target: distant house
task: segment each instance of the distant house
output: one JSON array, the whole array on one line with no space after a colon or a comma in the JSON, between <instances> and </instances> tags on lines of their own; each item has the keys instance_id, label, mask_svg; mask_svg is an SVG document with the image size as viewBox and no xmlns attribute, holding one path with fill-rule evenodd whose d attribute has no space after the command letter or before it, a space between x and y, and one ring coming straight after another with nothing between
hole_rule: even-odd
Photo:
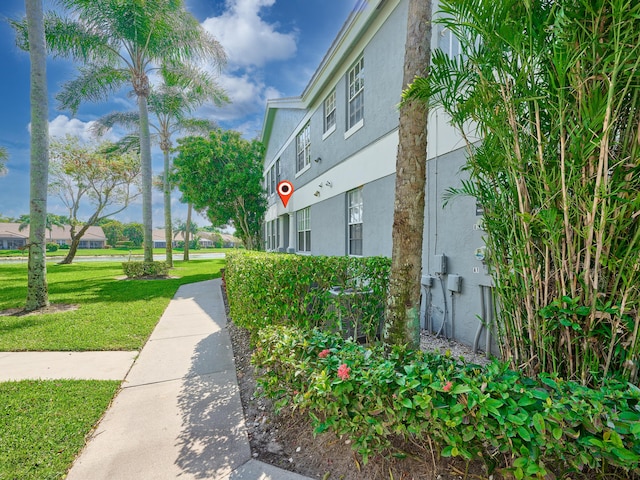
<instances>
[{"instance_id":1,"label":"distant house","mask_svg":"<svg viewBox=\"0 0 640 480\"><path fill-rule=\"evenodd\" d=\"M211 248L216 246L216 242L221 241L224 248L236 248L242 245L242 241L238 238L230 234L199 231L195 235L201 248ZM153 232L153 238L154 248L166 248L165 229L155 229ZM173 247L177 246L179 242L184 242L184 236L182 232L174 232L174 237L172 243Z\"/></svg>"},{"instance_id":2,"label":"distant house","mask_svg":"<svg viewBox=\"0 0 640 480\"><path fill-rule=\"evenodd\" d=\"M25 248L28 242L29 234L29 226L20 231L20 223L0 223L0 250L12 250ZM106 237L101 227L97 226L91 226L83 236L79 244L79 248L84 249L98 249L105 248L106 241ZM54 226L51 230L47 229L45 233L46 237L48 243L56 243L59 245L71 245L70 227L66 226L62 227Z\"/></svg>"}]
</instances>

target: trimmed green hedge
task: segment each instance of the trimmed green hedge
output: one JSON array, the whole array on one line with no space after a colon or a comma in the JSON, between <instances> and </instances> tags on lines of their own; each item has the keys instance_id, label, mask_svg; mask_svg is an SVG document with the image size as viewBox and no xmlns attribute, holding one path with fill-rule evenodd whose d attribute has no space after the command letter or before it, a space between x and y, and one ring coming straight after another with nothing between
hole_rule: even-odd
<instances>
[{"instance_id":1,"label":"trimmed green hedge","mask_svg":"<svg viewBox=\"0 0 640 480\"><path fill-rule=\"evenodd\" d=\"M125 275L129 278L154 277L164 276L168 275L169 268L166 262L162 261L154 261L152 262L123 262L122 264Z\"/></svg>"},{"instance_id":2,"label":"trimmed green hedge","mask_svg":"<svg viewBox=\"0 0 640 480\"><path fill-rule=\"evenodd\" d=\"M343 336L363 337L371 341L378 335L388 283L390 259L381 257L364 258L308 256L254 252L228 252L225 277L231 315L235 323L254 331L268 325L279 324L311 328L319 326L341 332Z\"/></svg>"},{"instance_id":3,"label":"trimmed green hedge","mask_svg":"<svg viewBox=\"0 0 640 480\"><path fill-rule=\"evenodd\" d=\"M329 430L352 439L354 448L367 460L369 456L383 452L390 447L390 439L394 434L422 444L428 449L431 441L440 447L442 456L460 456L468 460L483 459L491 472L497 464L503 474L513 475L517 479L563 478L571 472L602 474L611 466L640 474L640 390L635 386L612 381L599 391L546 375L533 379L508 369L506 365L495 362L486 367L463 363L447 356L375 346L367 347L321 331L279 326L260 329L253 360L262 373L261 382L267 395L277 400L277 405L288 405L308 411L318 433Z\"/></svg>"}]
</instances>

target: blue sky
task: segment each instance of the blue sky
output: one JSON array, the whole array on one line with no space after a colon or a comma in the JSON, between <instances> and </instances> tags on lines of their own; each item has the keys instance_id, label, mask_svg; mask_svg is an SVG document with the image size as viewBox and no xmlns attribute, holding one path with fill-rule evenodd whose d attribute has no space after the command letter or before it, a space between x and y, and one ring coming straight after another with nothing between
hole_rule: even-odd
<instances>
[{"instance_id":1,"label":"blue sky","mask_svg":"<svg viewBox=\"0 0 640 480\"><path fill-rule=\"evenodd\" d=\"M228 63L218 80L233 102L222 108L204 107L197 115L215 120L221 127L241 131L246 138L259 137L267 99L300 95L355 4L355 0L185 0L186 7L224 47L228 57ZM5 18L21 18L24 14L24 0L0 0L0 63L3 72L0 81L0 144L9 152L8 173L0 178L0 216L16 217L29 212L29 138L28 127L30 120L29 93L29 56L15 46L15 35ZM78 67L68 60L49 59L47 69L50 103L49 108L50 136L72 134L88 140L90 123L104 114L115 110L130 111L136 109L135 101L123 90L107 102L83 104L75 117L67 111L58 110L55 96L64 82L75 77ZM163 226L162 197L160 192L153 192L154 227ZM141 222L140 204L131 206L116 217L125 222ZM180 204L177 191L173 203L173 221L186 219L186 206ZM63 215L67 213L63 205L54 197L49 197L48 212ZM162 158L158 148L153 148L153 174L161 173ZM201 216L195 219L199 225L209 224ZM44 0L45 10L52 6L52 2Z\"/></svg>"}]
</instances>

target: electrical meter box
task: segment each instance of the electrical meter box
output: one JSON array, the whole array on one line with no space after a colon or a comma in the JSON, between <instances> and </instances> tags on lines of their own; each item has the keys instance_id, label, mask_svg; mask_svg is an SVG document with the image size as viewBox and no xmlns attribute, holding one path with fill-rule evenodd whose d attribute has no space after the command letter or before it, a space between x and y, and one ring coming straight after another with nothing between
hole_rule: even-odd
<instances>
[{"instance_id":1,"label":"electrical meter box","mask_svg":"<svg viewBox=\"0 0 640 480\"><path fill-rule=\"evenodd\" d=\"M447 273L447 257L443 254L438 254L434 255L434 273L437 275L442 275Z\"/></svg>"},{"instance_id":2,"label":"electrical meter box","mask_svg":"<svg viewBox=\"0 0 640 480\"><path fill-rule=\"evenodd\" d=\"M453 292L458 293L462 290L461 289L462 278L460 275L451 274L448 276L447 283L447 289Z\"/></svg>"}]
</instances>

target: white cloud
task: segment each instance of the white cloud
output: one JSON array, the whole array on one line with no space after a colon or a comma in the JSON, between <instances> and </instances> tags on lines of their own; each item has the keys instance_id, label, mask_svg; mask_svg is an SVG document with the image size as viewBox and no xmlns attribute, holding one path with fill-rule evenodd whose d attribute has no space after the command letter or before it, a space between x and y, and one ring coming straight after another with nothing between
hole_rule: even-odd
<instances>
[{"instance_id":1,"label":"white cloud","mask_svg":"<svg viewBox=\"0 0 640 480\"><path fill-rule=\"evenodd\" d=\"M282 33L277 31L278 25L265 23L259 15L261 9L265 7L272 7L276 0L226 0L227 9L221 16L207 18L203 23L203 27L213 35L223 46L227 54L230 67L262 66L269 61L278 60L284 60L292 57L296 51L297 32Z\"/></svg>"},{"instance_id":2,"label":"white cloud","mask_svg":"<svg viewBox=\"0 0 640 480\"><path fill-rule=\"evenodd\" d=\"M64 115L59 115L49 123L49 135L52 137L57 137L62 138L69 135L79 138L82 142L88 142L95 141L96 137L91 130L92 125L95 123L94 121L84 122L75 118L70 119L70 118Z\"/></svg>"},{"instance_id":3,"label":"white cloud","mask_svg":"<svg viewBox=\"0 0 640 480\"><path fill-rule=\"evenodd\" d=\"M198 116L205 116L219 122L227 122L234 123L238 121L245 122L240 126L234 124L233 128L252 138L259 133L261 123L267 100L271 98L278 98L282 96L278 90L265 84L254 76L247 74L234 76L222 75L218 80L229 96L231 103L221 107L205 106L201 108Z\"/></svg>"}]
</instances>

